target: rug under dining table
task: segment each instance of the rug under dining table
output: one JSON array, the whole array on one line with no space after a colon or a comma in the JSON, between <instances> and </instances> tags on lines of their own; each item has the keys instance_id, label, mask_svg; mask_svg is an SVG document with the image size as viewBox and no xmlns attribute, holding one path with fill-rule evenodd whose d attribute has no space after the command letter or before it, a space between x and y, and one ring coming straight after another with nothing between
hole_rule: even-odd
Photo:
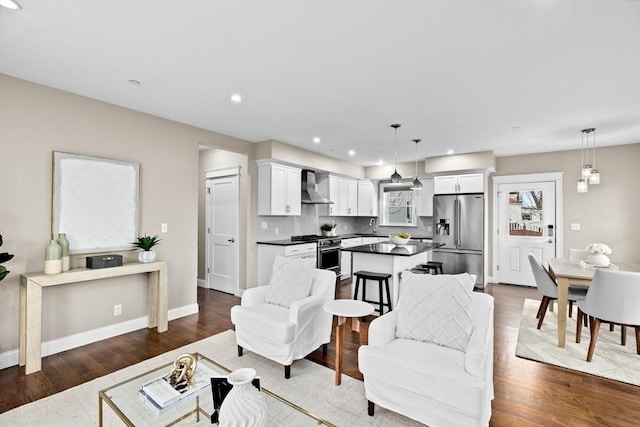
<instances>
[{"instance_id":1,"label":"rug under dining table","mask_svg":"<svg viewBox=\"0 0 640 427\"><path fill-rule=\"evenodd\" d=\"M590 340L590 333L588 328L583 327L581 343L575 343L577 310L574 306L573 318L567 318L567 331L565 348L557 347L557 311L547 312L542 327L538 331L536 315L540 301L525 299L520 325L516 350L516 356L578 371L622 382L640 386L640 356L636 351L636 342L633 328L627 328L626 346L620 345L621 335L621 326L615 326L615 330L611 332L607 324L602 324L597 340L592 362L587 362L586 358Z\"/></svg>"}]
</instances>

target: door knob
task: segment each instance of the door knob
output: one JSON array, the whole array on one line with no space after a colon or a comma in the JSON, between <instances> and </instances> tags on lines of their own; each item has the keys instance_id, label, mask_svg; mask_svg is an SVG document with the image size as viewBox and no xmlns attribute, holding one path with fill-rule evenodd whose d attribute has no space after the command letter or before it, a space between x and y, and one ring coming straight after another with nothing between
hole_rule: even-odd
<instances>
[{"instance_id":1,"label":"door knob","mask_svg":"<svg viewBox=\"0 0 640 427\"><path fill-rule=\"evenodd\" d=\"M554 243L553 239L550 239L546 242L549 243Z\"/></svg>"},{"instance_id":2,"label":"door knob","mask_svg":"<svg viewBox=\"0 0 640 427\"><path fill-rule=\"evenodd\" d=\"M232 238L227 240L229 241L227 242L232 242L232 243L236 241L234 240L236 239Z\"/></svg>"}]
</instances>

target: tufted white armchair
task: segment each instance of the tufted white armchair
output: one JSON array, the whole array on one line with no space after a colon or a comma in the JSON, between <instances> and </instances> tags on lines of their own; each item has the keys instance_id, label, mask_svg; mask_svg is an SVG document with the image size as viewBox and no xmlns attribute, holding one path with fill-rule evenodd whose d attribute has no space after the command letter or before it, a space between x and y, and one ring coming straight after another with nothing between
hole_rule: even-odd
<instances>
[{"instance_id":1,"label":"tufted white armchair","mask_svg":"<svg viewBox=\"0 0 640 427\"><path fill-rule=\"evenodd\" d=\"M363 375L369 415L373 417L375 404L431 426L488 426L491 415L491 401L493 397L493 336L494 302L492 296L472 291L468 308L471 321L471 334L465 351L429 342L397 337L397 325L401 316L402 293L398 308L373 321L369 328L369 344L359 348L359 368Z\"/></svg>"},{"instance_id":2,"label":"tufted white armchair","mask_svg":"<svg viewBox=\"0 0 640 427\"><path fill-rule=\"evenodd\" d=\"M335 288L336 276L334 272L327 270L313 269L310 295L294 302L288 307L266 302L270 286L263 286L247 289L242 295L241 304L231 308L231 320L235 327L235 332L238 349L238 355L242 356L244 347L248 350L284 365L285 378L290 378L290 368L293 361L301 359L321 346L326 355L326 346L330 341L333 316L322 309L325 302L335 299Z\"/></svg>"}]
</instances>

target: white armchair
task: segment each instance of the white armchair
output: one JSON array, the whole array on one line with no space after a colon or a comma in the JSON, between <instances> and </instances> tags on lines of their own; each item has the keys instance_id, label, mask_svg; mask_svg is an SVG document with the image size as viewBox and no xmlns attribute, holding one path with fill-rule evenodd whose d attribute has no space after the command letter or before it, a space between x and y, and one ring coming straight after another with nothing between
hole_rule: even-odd
<instances>
[{"instance_id":1,"label":"white armchair","mask_svg":"<svg viewBox=\"0 0 640 427\"><path fill-rule=\"evenodd\" d=\"M382 316L372 322L369 329L369 345L359 348L359 368L363 375L369 415L374 416L374 404L402 414L429 426L487 426L491 416L491 401L493 397L493 325L494 309L493 296L470 291L465 294L468 302L467 313L470 320L470 335L465 351L436 343L398 337L399 321L404 315L401 310L403 303L402 291L406 273L403 273L400 302L397 309ZM438 334L451 326L448 322L439 328ZM446 297L436 304L449 304L450 298ZM438 296L428 295L427 299L435 300ZM448 280L442 275L437 275L438 280Z\"/></svg>"},{"instance_id":2,"label":"white armchair","mask_svg":"<svg viewBox=\"0 0 640 427\"><path fill-rule=\"evenodd\" d=\"M336 276L334 272L328 270L312 269L310 294L294 302L288 307L267 302L271 285L247 289L242 295L241 304L231 308L231 320L235 327L235 332L238 349L238 355L242 356L244 348L284 365L285 378L290 378L290 368L293 361L304 358L305 356L321 346L326 354L326 346L330 341L333 316L322 309L325 302L335 299L335 288Z\"/></svg>"}]
</instances>

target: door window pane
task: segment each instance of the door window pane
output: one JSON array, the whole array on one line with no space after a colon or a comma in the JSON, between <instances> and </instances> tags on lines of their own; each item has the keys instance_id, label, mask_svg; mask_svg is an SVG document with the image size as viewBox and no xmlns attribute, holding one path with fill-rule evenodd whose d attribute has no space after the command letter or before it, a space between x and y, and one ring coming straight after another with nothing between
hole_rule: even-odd
<instances>
[{"instance_id":1,"label":"door window pane","mask_svg":"<svg viewBox=\"0 0 640 427\"><path fill-rule=\"evenodd\" d=\"M521 237L525 236L540 237L543 235L543 211L542 213L543 193L539 190L522 190L509 192L509 235Z\"/></svg>"}]
</instances>

